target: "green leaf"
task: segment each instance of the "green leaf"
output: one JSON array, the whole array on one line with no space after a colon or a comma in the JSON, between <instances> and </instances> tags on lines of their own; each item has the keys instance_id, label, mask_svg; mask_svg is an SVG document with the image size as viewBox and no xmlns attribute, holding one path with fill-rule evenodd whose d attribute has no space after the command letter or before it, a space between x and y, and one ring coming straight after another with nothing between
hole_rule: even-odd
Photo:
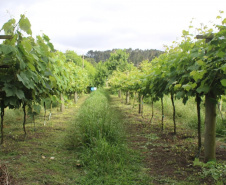
<instances>
[{"instance_id":1,"label":"green leaf","mask_svg":"<svg viewBox=\"0 0 226 185\"><path fill-rule=\"evenodd\" d=\"M189 33L189 31L183 30L182 33L184 35L188 35Z\"/></svg>"},{"instance_id":2,"label":"green leaf","mask_svg":"<svg viewBox=\"0 0 226 185\"><path fill-rule=\"evenodd\" d=\"M176 98L180 99L180 98L184 97L184 93L185 95L184 91L179 91L181 92L176 93Z\"/></svg>"},{"instance_id":3,"label":"green leaf","mask_svg":"<svg viewBox=\"0 0 226 185\"><path fill-rule=\"evenodd\" d=\"M12 97L6 98L4 101L5 105L10 107L13 108L19 108L19 103L17 98L13 96Z\"/></svg>"},{"instance_id":4,"label":"green leaf","mask_svg":"<svg viewBox=\"0 0 226 185\"><path fill-rule=\"evenodd\" d=\"M226 24L226 17L222 22L222 24Z\"/></svg>"},{"instance_id":5,"label":"green leaf","mask_svg":"<svg viewBox=\"0 0 226 185\"><path fill-rule=\"evenodd\" d=\"M18 88L15 93L18 98L21 99L25 98L24 93L22 90L18 90Z\"/></svg>"},{"instance_id":6,"label":"green leaf","mask_svg":"<svg viewBox=\"0 0 226 185\"><path fill-rule=\"evenodd\" d=\"M39 105L33 105L33 112L37 114L40 113L41 109L41 106Z\"/></svg>"},{"instance_id":7,"label":"green leaf","mask_svg":"<svg viewBox=\"0 0 226 185\"><path fill-rule=\"evenodd\" d=\"M27 64L29 68L33 71L36 71L36 69L34 65L30 63Z\"/></svg>"},{"instance_id":8,"label":"green leaf","mask_svg":"<svg viewBox=\"0 0 226 185\"><path fill-rule=\"evenodd\" d=\"M220 67L224 72L225 74L226 72L226 64L225 64Z\"/></svg>"},{"instance_id":9,"label":"green leaf","mask_svg":"<svg viewBox=\"0 0 226 185\"><path fill-rule=\"evenodd\" d=\"M45 82L46 88L50 90L52 90L51 85L49 83Z\"/></svg>"},{"instance_id":10,"label":"green leaf","mask_svg":"<svg viewBox=\"0 0 226 185\"><path fill-rule=\"evenodd\" d=\"M190 91L192 89L196 88L197 84L195 83L193 83L189 82L189 83L182 86L182 89L183 87L186 91Z\"/></svg>"},{"instance_id":11,"label":"green leaf","mask_svg":"<svg viewBox=\"0 0 226 185\"><path fill-rule=\"evenodd\" d=\"M10 97L15 95L16 88L13 86L6 84L5 85L2 89L4 92L5 90L6 96L6 97Z\"/></svg>"},{"instance_id":12,"label":"green leaf","mask_svg":"<svg viewBox=\"0 0 226 185\"><path fill-rule=\"evenodd\" d=\"M17 74L17 77L20 82L22 82L25 87L29 89L34 89L34 85L35 85L32 79L33 76L32 75L29 71L24 71L26 72L22 72L19 74Z\"/></svg>"},{"instance_id":13,"label":"green leaf","mask_svg":"<svg viewBox=\"0 0 226 185\"><path fill-rule=\"evenodd\" d=\"M208 93L210 88L208 87L210 86L205 85L203 86L198 87L196 91L199 93L203 93L202 92L206 94L207 93Z\"/></svg>"},{"instance_id":14,"label":"green leaf","mask_svg":"<svg viewBox=\"0 0 226 185\"><path fill-rule=\"evenodd\" d=\"M48 76L52 76L53 74L52 75L51 71L47 70L49 71L45 71L44 75L48 77Z\"/></svg>"},{"instance_id":15,"label":"green leaf","mask_svg":"<svg viewBox=\"0 0 226 185\"><path fill-rule=\"evenodd\" d=\"M198 59L197 64L201 66L205 65L205 62L201 60L199 60Z\"/></svg>"},{"instance_id":16,"label":"green leaf","mask_svg":"<svg viewBox=\"0 0 226 185\"><path fill-rule=\"evenodd\" d=\"M39 61L37 64L38 64L40 70L45 71L46 70L46 66L45 63Z\"/></svg>"},{"instance_id":17,"label":"green leaf","mask_svg":"<svg viewBox=\"0 0 226 185\"><path fill-rule=\"evenodd\" d=\"M6 23L5 23L0 31L3 30L4 30L5 34L13 34L15 26L16 20L15 19L11 19Z\"/></svg>"},{"instance_id":18,"label":"green leaf","mask_svg":"<svg viewBox=\"0 0 226 185\"><path fill-rule=\"evenodd\" d=\"M190 72L190 75L193 76L194 80L197 81L200 79L202 79L202 78L206 72L206 70L201 70L197 71L194 71Z\"/></svg>"},{"instance_id":19,"label":"green leaf","mask_svg":"<svg viewBox=\"0 0 226 185\"><path fill-rule=\"evenodd\" d=\"M226 79L222 79L221 82L222 86L226 87Z\"/></svg>"},{"instance_id":20,"label":"green leaf","mask_svg":"<svg viewBox=\"0 0 226 185\"><path fill-rule=\"evenodd\" d=\"M37 61L39 61L39 59L37 55L33 54L32 53L33 58Z\"/></svg>"},{"instance_id":21,"label":"green leaf","mask_svg":"<svg viewBox=\"0 0 226 185\"><path fill-rule=\"evenodd\" d=\"M44 34L43 35L43 39L47 42L51 41L50 40L48 36Z\"/></svg>"},{"instance_id":22,"label":"green leaf","mask_svg":"<svg viewBox=\"0 0 226 185\"><path fill-rule=\"evenodd\" d=\"M194 162L193 160L193 165L196 166L202 166L203 164L203 163L199 161L199 158L195 158Z\"/></svg>"},{"instance_id":23,"label":"green leaf","mask_svg":"<svg viewBox=\"0 0 226 185\"><path fill-rule=\"evenodd\" d=\"M26 65L22 59L20 62L20 68L21 70L25 69Z\"/></svg>"},{"instance_id":24,"label":"green leaf","mask_svg":"<svg viewBox=\"0 0 226 185\"><path fill-rule=\"evenodd\" d=\"M0 53L7 55L11 53L11 52L15 52L16 51L14 47L9 45L0 45Z\"/></svg>"},{"instance_id":25,"label":"green leaf","mask_svg":"<svg viewBox=\"0 0 226 185\"><path fill-rule=\"evenodd\" d=\"M216 19L221 19L222 17L221 16L217 16Z\"/></svg>"},{"instance_id":26,"label":"green leaf","mask_svg":"<svg viewBox=\"0 0 226 185\"><path fill-rule=\"evenodd\" d=\"M21 43L26 52L30 53L32 49L31 41L28 39L24 39L24 41L23 39Z\"/></svg>"},{"instance_id":27,"label":"green leaf","mask_svg":"<svg viewBox=\"0 0 226 185\"><path fill-rule=\"evenodd\" d=\"M17 75L18 80L24 84L25 84L25 82L22 77L18 74Z\"/></svg>"},{"instance_id":28,"label":"green leaf","mask_svg":"<svg viewBox=\"0 0 226 185\"><path fill-rule=\"evenodd\" d=\"M54 51L54 47L52 43L49 43L47 44L51 50L52 51Z\"/></svg>"},{"instance_id":29,"label":"green leaf","mask_svg":"<svg viewBox=\"0 0 226 185\"><path fill-rule=\"evenodd\" d=\"M21 30L25 31L28 35L32 35L31 26L30 21L28 20L29 19L24 16L26 15L21 15L20 21L19 22L19 26L21 29Z\"/></svg>"},{"instance_id":30,"label":"green leaf","mask_svg":"<svg viewBox=\"0 0 226 185\"><path fill-rule=\"evenodd\" d=\"M220 50L217 54L218 57L223 58L225 56L225 52L221 51Z\"/></svg>"},{"instance_id":31,"label":"green leaf","mask_svg":"<svg viewBox=\"0 0 226 185\"><path fill-rule=\"evenodd\" d=\"M181 89L181 84L176 84L174 87L174 89L175 91L179 89L180 87Z\"/></svg>"},{"instance_id":32,"label":"green leaf","mask_svg":"<svg viewBox=\"0 0 226 185\"><path fill-rule=\"evenodd\" d=\"M34 46L33 49L39 54L41 54L41 50L40 47L36 46Z\"/></svg>"}]
</instances>

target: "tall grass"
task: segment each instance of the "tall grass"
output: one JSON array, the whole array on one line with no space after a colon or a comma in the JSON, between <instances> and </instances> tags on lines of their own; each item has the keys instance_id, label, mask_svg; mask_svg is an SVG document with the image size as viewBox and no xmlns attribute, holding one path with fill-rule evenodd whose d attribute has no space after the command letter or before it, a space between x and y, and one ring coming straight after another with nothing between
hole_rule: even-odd
<instances>
[{"instance_id":1,"label":"tall grass","mask_svg":"<svg viewBox=\"0 0 226 185\"><path fill-rule=\"evenodd\" d=\"M92 93L90 97L86 100L79 110L77 118L75 124L72 129L72 137L70 137L70 146L73 148L80 146L92 147L96 145L98 140L104 140L111 144L116 144L121 142L122 138L122 124L118 123L120 122L115 112L111 109L108 101L108 97L106 95L103 91L97 91Z\"/></svg>"},{"instance_id":2,"label":"tall grass","mask_svg":"<svg viewBox=\"0 0 226 185\"><path fill-rule=\"evenodd\" d=\"M125 134L122 121L117 112L110 107L109 102L109 98L106 92L98 90L98 91L92 93L91 95L80 108L77 118L75 122L70 129L69 137L67 139L68 143L67 145L69 149L73 149L78 154L79 162L83 166L85 175L80 178L78 183L85 184L134 184L138 183L141 184L148 184L145 182L144 174L138 175L140 168L136 166L138 158L128 148L125 141Z\"/></svg>"},{"instance_id":3,"label":"tall grass","mask_svg":"<svg viewBox=\"0 0 226 185\"><path fill-rule=\"evenodd\" d=\"M183 104L182 100L178 99L175 100L176 116L176 121L182 124L186 127L193 129L197 129L198 126L197 121L197 112L196 103L194 98L189 98L189 99L186 104ZM216 132L217 136L226 136L226 120L225 122L226 118L223 113L223 121L221 115L221 114L218 108L217 109L216 128ZM165 115L167 115L172 120L173 110L171 101L170 96L164 96L164 109ZM201 116L202 130L204 130L205 110L204 103L204 99L202 99L201 108ZM154 107L160 110L161 110L161 103L162 102L158 101L154 103ZM226 110L226 106L224 103L222 108L223 112ZM149 102L151 101L149 100L145 100Z\"/></svg>"}]
</instances>

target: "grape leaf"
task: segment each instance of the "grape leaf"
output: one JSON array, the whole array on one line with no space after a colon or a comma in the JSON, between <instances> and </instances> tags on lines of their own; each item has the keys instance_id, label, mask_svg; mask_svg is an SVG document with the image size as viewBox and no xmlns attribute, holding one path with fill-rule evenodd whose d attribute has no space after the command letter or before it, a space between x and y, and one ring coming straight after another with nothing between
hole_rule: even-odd
<instances>
[{"instance_id":1,"label":"grape leaf","mask_svg":"<svg viewBox=\"0 0 226 185\"><path fill-rule=\"evenodd\" d=\"M29 68L33 71L37 71L36 70L35 66L31 63L29 63L27 64Z\"/></svg>"},{"instance_id":2,"label":"grape leaf","mask_svg":"<svg viewBox=\"0 0 226 185\"><path fill-rule=\"evenodd\" d=\"M202 79L204 74L206 73L206 70L201 70L197 71L194 71L190 72L190 75L193 76L194 80L197 81L200 79Z\"/></svg>"},{"instance_id":3,"label":"grape leaf","mask_svg":"<svg viewBox=\"0 0 226 185\"><path fill-rule=\"evenodd\" d=\"M5 34L13 34L15 26L16 20L15 19L11 19L6 23L5 23L0 31L3 30L4 30Z\"/></svg>"},{"instance_id":4,"label":"grape leaf","mask_svg":"<svg viewBox=\"0 0 226 185\"><path fill-rule=\"evenodd\" d=\"M15 95L16 88L15 87L10 85L11 84L5 84L5 86L1 89L5 91L6 95L6 97L10 97Z\"/></svg>"},{"instance_id":5,"label":"grape leaf","mask_svg":"<svg viewBox=\"0 0 226 185\"><path fill-rule=\"evenodd\" d=\"M226 87L226 79L222 79L221 82L222 86Z\"/></svg>"},{"instance_id":6,"label":"grape leaf","mask_svg":"<svg viewBox=\"0 0 226 185\"><path fill-rule=\"evenodd\" d=\"M24 39L24 41L23 39L21 43L26 52L30 53L32 49L31 41L27 39Z\"/></svg>"},{"instance_id":7,"label":"grape leaf","mask_svg":"<svg viewBox=\"0 0 226 185\"><path fill-rule=\"evenodd\" d=\"M15 48L13 46L7 45L0 45L0 53L7 55L11 53L11 52L15 52Z\"/></svg>"},{"instance_id":8,"label":"grape leaf","mask_svg":"<svg viewBox=\"0 0 226 185\"><path fill-rule=\"evenodd\" d=\"M217 54L218 57L223 58L225 56L225 52L221 51L220 50Z\"/></svg>"},{"instance_id":9,"label":"grape leaf","mask_svg":"<svg viewBox=\"0 0 226 185\"><path fill-rule=\"evenodd\" d=\"M199 60L198 59L197 64L201 66L205 65L205 62L201 61L203 60Z\"/></svg>"},{"instance_id":10,"label":"grape leaf","mask_svg":"<svg viewBox=\"0 0 226 185\"><path fill-rule=\"evenodd\" d=\"M26 15L21 15L21 18L19 22L19 26L21 29L21 30L25 31L28 35L32 35L31 26L30 21L28 20L29 19L24 16Z\"/></svg>"},{"instance_id":11,"label":"grape leaf","mask_svg":"<svg viewBox=\"0 0 226 185\"><path fill-rule=\"evenodd\" d=\"M210 89L210 87L206 85L198 87L196 91L199 93L203 93L201 92L205 93L208 93Z\"/></svg>"},{"instance_id":12,"label":"grape leaf","mask_svg":"<svg viewBox=\"0 0 226 185\"><path fill-rule=\"evenodd\" d=\"M15 92L16 96L20 99L21 99L25 98L24 93L22 90L18 90L18 88Z\"/></svg>"}]
</instances>

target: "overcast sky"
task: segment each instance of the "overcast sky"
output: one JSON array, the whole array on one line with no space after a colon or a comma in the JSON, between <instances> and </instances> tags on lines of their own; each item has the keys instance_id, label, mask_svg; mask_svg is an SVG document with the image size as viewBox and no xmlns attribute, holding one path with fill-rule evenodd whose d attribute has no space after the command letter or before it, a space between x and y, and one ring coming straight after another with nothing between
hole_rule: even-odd
<instances>
[{"instance_id":1,"label":"overcast sky","mask_svg":"<svg viewBox=\"0 0 226 185\"><path fill-rule=\"evenodd\" d=\"M44 33L49 36L56 49L62 51L73 50L79 54L85 54L90 50L106 50L115 48L150 49L155 49L164 50L163 45L170 45L175 40L179 39L183 30L188 28L191 20L195 17L195 23L202 23L206 24L210 21L216 22L216 16L219 15L219 10L226 11L226 0L0 0L0 28L11 17L18 19L21 14L25 14L29 19L32 26L33 36Z\"/></svg>"}]
</instances>

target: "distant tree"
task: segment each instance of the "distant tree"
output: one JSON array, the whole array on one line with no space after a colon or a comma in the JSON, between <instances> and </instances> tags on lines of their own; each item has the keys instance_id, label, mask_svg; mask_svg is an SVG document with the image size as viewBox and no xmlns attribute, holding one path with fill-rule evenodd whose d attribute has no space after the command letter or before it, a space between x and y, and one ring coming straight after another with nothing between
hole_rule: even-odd
<instances>
[{"instance_id":1,"label":"distant tree","mask_svg":"<svg viewBox=\"0 0 226 185\"><path fill-rule=\"evenodd\" d=\"M105 64L105 65L107 68L109 72L109 74L113 74L111 73L116 70L121 71L125 71L128 67L129 65L128 60L129 54L125 52L127 51L125 50L123 50L119 49L119 50L114 51L111 55L109 59Z\"/></svg>"},{"instance_id":2,"label":"distant tree","mask_svg":"<svg viewBox=\"0 0 226 185\"><path fill-rule=\"evenodd\" d=\"M138 48L134 50L131 48L127 49L125 49L127 54L129 54L128 61L129 63L133 63L135 66L139 66L140 63L144 60L148 60L150 61L156 57L157 57L164 52L154 49L150 49L144 50L138 49ZM87 52L86 57L87 60L90 60L87 58L93 58L95 61L97 63L101 61L103 62L107 62L110 57L112 52L114 52L119 49L111 49L113 50L99 51L95 51L91 50Z\"/></svg>"}]
</instances>

